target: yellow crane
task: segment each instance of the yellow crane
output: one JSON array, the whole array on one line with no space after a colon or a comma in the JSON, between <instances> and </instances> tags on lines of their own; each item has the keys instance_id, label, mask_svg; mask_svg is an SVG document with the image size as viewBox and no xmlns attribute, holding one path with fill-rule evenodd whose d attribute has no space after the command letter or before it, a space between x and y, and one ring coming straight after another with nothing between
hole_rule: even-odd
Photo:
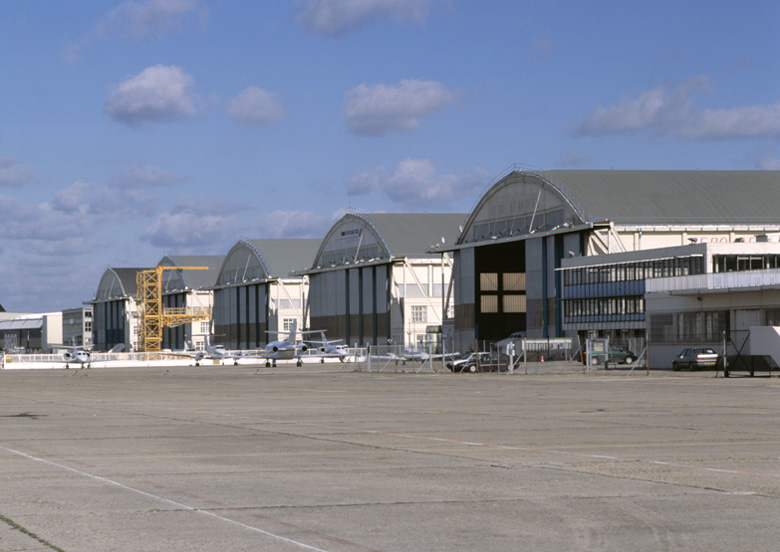
<instances>
[{"instance_id":1,"label":"yellow crane","mask_svg":"<svg viewBox=\"0 0 780 552\"><path fill-rule=\"evenodd\" d=\"M164 327L177 325L200 320L209 320L211 316L210 307L172 308L164 308L162 304L162 275L164 270L208 270L209 267L193 267L157 266L156 268L140 271L136 274L137 292L137 304L139 315L139 333L138 350L145 352L161 352L162 332Z\"/></svg>"}]
</instances>

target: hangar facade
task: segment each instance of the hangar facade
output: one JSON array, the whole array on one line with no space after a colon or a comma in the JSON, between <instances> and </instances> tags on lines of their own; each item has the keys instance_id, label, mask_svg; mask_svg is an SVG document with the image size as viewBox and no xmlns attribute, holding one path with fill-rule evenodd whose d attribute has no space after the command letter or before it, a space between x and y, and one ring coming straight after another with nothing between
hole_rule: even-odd
<instances>
[{"instance_id":1,"label":"hangar facade","mask_svg":"<svg viewBox=\"0 0 780 552\"><path fill-rule=\"evenodd\" d=\"M213 306L213 288L225 257L216 255L212 256L164 256L156 266L187 267L208 267L208 270L165 270L162 276L162 304L164 308L176 308L193 309L197 311L210 312ZM210 321L195 321L171 328L167 327L163 329L162 349L182 350L187 342L191 342L196 351L205 349L207 337L211 334Z\"/></svg>"},{"instance_id":2,"label":"hangar facade","mask_svg":"<svg viewBox=\"0 0 780 552\"><path fill-rule=\"evenodd\" d=\"M443 320L446 316L445 301L452 269L451 257L431 249L452 241L466 218L466 214L403 214L350 212L336 222L321 242L310 268L303 273L309 277L309 310L311 329L326 329L328 339L339 339L350 345L384 345L390 343L409 346L439 342Z\"/></svg>"},{"instance_id":3,"label":"hangar facade","mask_svg":"<svg viewBox=\"0 0 780 552\"><path fill-rule=\"evenodd\" d=\"M108 268L101 278L96 294L92 301L93 331L93 343L97 351L106 351L119 344L124 344L132 350L137 350L139 326L137 296L137 274L155 267L142 268ZM166 256L161 259L157 266L208 266L210 270L165 270L162 277L162 303L164 308L179 307L210 307L213 293L211 289L224 256ZM210 330L208 322L193 322L174 328L163 328L163 348L182 349L186 340L191 340L195 346L202 345Z\"/></svg>"},{"instance_id":4,"label":"hangar facade","mask_svg":"<svg viewBox=\"0 0 780 552\"><path fill-rule=\"evenodd\" d=\"M552 171L541 173L513 169L496 181L482 197L468 219L451 250L455 258L454 283L455 349L463 350L477 340L494 341L519 331L536 338L572 336L577 332L564 326L562 266L564 259L684 245L690 243L752 241L760 234L780 230L776 209L780 202L780 171Z\"/></svg>"},{"instance_id":5,"label":"hangar facade","mask_svg":"<svg viewBox=\"0 0 780 552\"><path fill-rule=\"evenodd\" d=\"M101 278L94 298L90 302L93 306L93 345L97 351L106 351L119 344L125 344L133 350L137 350L138 340L138 321L136 300L137 290L136 277L139 272L150 268L108 268Z\"/></svg>"},{"instance_id":6,"label":"hangar facade","mask_svg":"<svg viewBox=\"0 0 780 552\"><path fill-rule=\"evenodd\" d=\"M214 342L222 344L228 349L257 349L269 342L267 331L278 332L288 331L295 320L301 330L308 322L304 307L308 291L308 283L306 278L289 274L295 270L301 270L310 265L321 243L319 239L269 239L251 240L241 239L231 249L225 257L216 279L214 290L213 324Z\"/></svg>"}]
</instances>

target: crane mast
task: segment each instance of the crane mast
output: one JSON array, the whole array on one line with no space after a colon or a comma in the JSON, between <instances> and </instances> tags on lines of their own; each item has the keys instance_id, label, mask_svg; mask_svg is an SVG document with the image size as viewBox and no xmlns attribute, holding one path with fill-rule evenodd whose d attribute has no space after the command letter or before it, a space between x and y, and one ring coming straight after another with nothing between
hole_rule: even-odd
<instances>
[{"instance_id":1,"label":"crane mast","mask_svg":"<svg viewBox=\"0 0 780 552\"><path fill-rule=\"evenodd\" d=\"M158 266L156 268L140 271L136 274L137 294L137 303L139 315L139 331L138 350L144 352L160 352L162 344L162 331L164 327L178 325L200 320L209 320L211 316L210 307L170 308L164 308L162 302L162 273L167 270L207 270L209 267L192 267Z\"/></svg>"}]
</instances>

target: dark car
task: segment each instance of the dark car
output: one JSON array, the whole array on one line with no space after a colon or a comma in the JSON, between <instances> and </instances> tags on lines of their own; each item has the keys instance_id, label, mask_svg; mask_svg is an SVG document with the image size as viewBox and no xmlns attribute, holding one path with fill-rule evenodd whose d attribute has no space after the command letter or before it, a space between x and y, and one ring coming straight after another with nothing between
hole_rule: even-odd
<instances>
[{"instance_id":1,"label":"dark car","mask_svg":"<svg viewBox=\"0 0 780 552\"><path fill-rule=\"evenodd\" d=\"M686 348L676 357L672 364L672 369L677 372L682 368L687 368L691 370L708 367L716 367L720 362L720 355L712 348L707 347L703 348Z\"/></svg>"},{"instance_id":2,"label":"dark car","mask_svg":"<svg viewBox=\"0 0 780 552\"><path fill-rule=\"evenodd\" d=\"M482 353L472 353L465 358L448 363L447 366L452 372L468 372L472 373L479 372L504 372L508 371L510 360L508 356L503 354L480 352Z\"/></svg>"},{"instance_id":3,"label":"dark car","mask_svg":"<svg viewBox=\"0 0 780 552\"><path fill-rule=\"evenodd\" d=\"M602 352L592 352L592 357L591 364L597 364L606 362L607 366L609 363L616 364L632 364L638 357L636 354L629 350L619 346L610 344L609 347L608 356L605 360L606 355ZM583 346L582 353L584 358L586 356L586 352L584 344Z\"/></svg>"}]
</instances>

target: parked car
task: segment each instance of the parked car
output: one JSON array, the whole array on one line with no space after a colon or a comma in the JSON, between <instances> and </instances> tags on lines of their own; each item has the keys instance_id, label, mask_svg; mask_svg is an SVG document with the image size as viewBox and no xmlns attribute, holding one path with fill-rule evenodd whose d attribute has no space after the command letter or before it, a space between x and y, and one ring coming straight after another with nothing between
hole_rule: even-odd
<instances>
[{"instance_id":1,"label":"parked car","mask_svg":"<svg viewBox=\"0 0 780 552\"><path fill-rule=\"evenodd\" d=\"M463 359L452 361L446 365L452 372L467 372L474 373L479 371L484 372L503 372L508 371L510 360L507 355L493 353L482 352L478 353L472 353Z\"/></svg>"},{"instance_id":2,"label":"parked car","mask_svg":"<svg viewBox=\"0 0 780 552\"><path fill-rule=\"evenodd\" d=\"M607 359L607 364L611 363L614 364L632 364L638 357L636 354L629 350L616 345L610 344ZM594 352L593 355L592 364L597 364L605 361L603 352ZM582 354L587 364L587 354L584 343L582 349Z\"/></svg>"},{"instance_id":3,"label":"parked car","mask_svg":"<svg viewBox=\"0 0 780 552\"><path fill-rule=\"evenodd\" d=\"M686 348L676 357L672 364L672 370L677 371L684 367L690 370L707 367L714 367L718 365L720 361L720 356L716 351L711 348Z\"/></svg>"}]
</instances>

